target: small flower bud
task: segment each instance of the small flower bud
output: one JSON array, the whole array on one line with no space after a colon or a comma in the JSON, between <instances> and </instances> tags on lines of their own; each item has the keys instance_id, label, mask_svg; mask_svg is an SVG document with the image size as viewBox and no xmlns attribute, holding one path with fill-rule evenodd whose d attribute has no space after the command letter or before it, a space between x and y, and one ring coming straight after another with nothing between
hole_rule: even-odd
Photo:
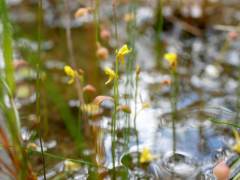
<instances>
[{"instance_id":1,"label":"small flower bud","mask_svg":"<svg viewBox=\"0 0 240 180\"><path fill-rule=\"evenodd\" d=\"M38 119L36 115L34 114L32 114L28 116L28 118L29 126L33 129L37 128L38 124Z\"/></svg>"},{"instance_id":2,"label":"small flower bud","mask_svg":"<svg viewBox=\"0 0 240 180\"><path fill-rule=\"evenodd\" d=\"M218 180L225 180L229 178L231 170L230 169L227 164L223 163L225 162L221 162L217 164L213 169L213 173L216 177Z\"/></svg>"},{"instance_id":3,"label":"small flower bud","mask_svg":"<svg viewBox=\"0 0 240 180\"><path fill-rule=\"evenodd\" d=\"M233 41L237 40L238 36L238 32L234 31L230 31L228 35L231 40Z\"/></svg>"},{"instance_id":4,"label":"small flower bud","mask_svg":"<svg viewBox=\"0 0 240 180\"><path fill-rule=\"evenodd\" d=\"M151 106L150 102L147 102L142 104L142 109L147 108L149 108Z\"/></svg>"},{"instance_id":5,"label":"small flower bud","mask_svg":"<svg viewBox=\"0 0 240 180\"><path fill-rule=\"evenodd\" d=\"M79 69L79 72L82 76L84 73L85 72L81 69Z\"/></svg>"},{"instance_id":6,"label":"small flower bud","mask_svg":"<svg viewBox=\"0 0 240 180\"><path fill-rule=\"evenodd\" d=\"M80 8L76 11L75 15L75 19L76 18L82 17L86 15L88 11L94 10L95 9L90 7L86 7L84 8Z\"/></svg>"},{"instance_id":7,"label":"small flower bud","mask_svg":"<svg viewBox=\"0 0 240 180\"><path fill-rule=\"evenodd\" d=\"M171 79L170 78L166 78L162 80L164 81L161 82L161 85L171 85Z\"/></svg>"},{"instance_id":8,"label":"small flower bud","mask_svg":"<svg viewBox=\"0 0 240 180\"><path fill-rule=\"evenodd\" d=\"M84 92L87 91L85 92L95 93L96 91L96 89L91 85L90 84L86 85L83 89L83 93Z\"/></svg>"},{"instance_id":9,"label":"small flower bud","mask_svg":"<svg viewBox=\"0 0 240 180\"><path fill-rule=\"evenodd\" d=\"M140 73L140 69L139 64L136 69L136 74L138 75Z\"/></svg>"},{"instance_id":10,"label":"small flower bud","mask_svg":"<svg viewBox=\"0 0 240 180\"><path fill-rule=\"evenodd\" d=\"M106 29L102 29L100 33L100 35L101 39L105 41L105 42L109 42L110 38L110 31L109 31Z\"/></svg>"},{"instance_id":11,"label":"small flower bud","mask_svg":"<svg viewBox=\"0 0 240 180\"><path fill-rule=\"evenodd\" d=\"M128 22L132 20L135 20L136 19L136 15L131 13L126 13L123 18L124 20L124 21Z\"/></svg>"},{"instance_id":12,"label":"small flower bud","mask_svg":"<svg viewBox=\"0 0 240 180\"><path fill-rule=\"evenodd\" d=\"M28 62L24 60L14 60L13 63L13 68L15 69L19 67L21 65L28 65Z\"/></svg>"},{"instance_id":13,"label":"small flower bud","mask_svg":"<svg viewBox=\"0 0 240 180\"><path fill-rule=\"evenodd\" d=\"M29 143L27 146L27 148L31 148L36 149L38 146L37 145L33 143Z\"/></svg>"},{"instance_id":14,"label":"small flower bud","mask_svg":"<svg viewBox=\"0 0 240 180\"><path fill-rule=\"evenodd\" d=\"M115 6L115 0L112 0L112 5Z\"/></svg>"},{"instance_id":15,"label":"small flower bud","mask_svg":"<svg viewBox=\"0 0 240 180\"><path fill-rule=\"evenodd\" d=\"M75 15L75 19L76 18L82 17L86 15L88 11L87 8L80 8L76 11Z\"/></svg>"},{"instance_id":16,"label":"small flower bud","mask_svg":"<svg viewBox=\"0 0 240 180\"><path fill-rule=\"evenodd\" d=\"M45 80L47 76L45 72L44 71L41 75L41 80L44 81L45 81Z\"/></svg>"},{"instance_id":17,"label":"small flower bud","mask_svg":"<svg viewBox=\"0 0 240 180\"><path fill-rule=\"evenodd\" d=\"M97 51L97 55L98 59L105 61L108 57L109 56L109 52L107 48L103 47L100 47Z\"/></svg>"}]
</instances>

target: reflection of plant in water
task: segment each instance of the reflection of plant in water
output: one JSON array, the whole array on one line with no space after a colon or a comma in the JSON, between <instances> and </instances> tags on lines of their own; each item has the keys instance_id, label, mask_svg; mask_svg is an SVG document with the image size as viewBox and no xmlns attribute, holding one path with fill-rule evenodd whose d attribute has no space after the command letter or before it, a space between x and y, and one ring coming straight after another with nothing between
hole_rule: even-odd
<instances>
[{"instance_id":1,"label":"reflection of plant in water","mask_svg":"<svg viewBox=\"0 0 240 180\"><path fill-rule=\"evenodd\" d=\"M177 95L178 91L177 78L177 74L176 70L178 62L177 61L177 54L175 53L166 53L164 56L164 57L169 63L169 67L171 70L171 81L170 88L171 86L170 93L170 100L172 111L172 120L173 138L173 150L175 153L176 147L176 141L175 124L175 118L174 116L176 112ZM174 86L174 91L173 88L173 84Z\"/></svg>"},{"instance_id":2,"label":"reflection of plant in water","mask_svg":"<svg viewBox=\"0 0 240 180\"><path fill-rule=\"evenodd\" d=\"M150 149L145 147L144 146L143 151L141 154L140 161L142 163L148 163L155 159L159 158L160 157L162 156L160 154L156 155L153 155Z\"/></svg>"},{"instance_id":3,"label":"reflection of plant in water","mask_svg":"<svg viewBox=\"0 0 240 180\"><path fill-rule=\"evenodd\" d=\"M240 153L240 138L238 133L236 129L233 129L234 134L236 142L236 144L235 145L230 148L238 153ZM232 123L224 122L217 121L210 118L209 118L212 122L221 124L225 124L237 127L238 128L240 128L240 126L237 125Z\"/></svg>"}]
</instances>

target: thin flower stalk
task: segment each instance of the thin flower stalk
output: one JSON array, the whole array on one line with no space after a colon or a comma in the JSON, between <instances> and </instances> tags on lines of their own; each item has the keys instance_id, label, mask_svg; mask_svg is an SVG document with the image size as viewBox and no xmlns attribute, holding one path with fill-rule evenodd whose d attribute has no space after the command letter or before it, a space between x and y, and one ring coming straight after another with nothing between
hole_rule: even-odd
<instances>
[{"instance_id":1,"label":"thin flower stalk","mask_svg":"<svg viewBox=\"0 0 240 180\"><path fill-rule=\"evenodd\" d=\"M135 109L134 124L134 129L136 137L137 149L138 162L137 164L138 168L140 166L140 162L139 147L139 143L138 134L136 126L136 122L137 110L137 97L138 83L138 73L136 73L135 83L136 83L135 98Z\"/></svg>"},{"instance_id":2,"label":"thin flower stalk","mask_svg":"<svg viewBox=\"0 0 240 180\"><path fill-rule=\"evenodd\" d=\"M159 13L158 22L157 36L156 41L156 65L159 66L160 66L161 71L163 70L162 65L162 59L161 55L162 51L161 44L161 35L163 27L163 16L162 9L163 3L162 5L162 0L158 0L158 6L157 11L158 9L157 13Z\"/></svg>"},{"instance_id":3,"label":"thin flower stalk","mask_svg":"<svg viewBox=\"0 0 240 180\"><path fill-rule=\"evenodd\" d=\"M95 8L96 6L94 14L95 24L95 40L94 45L95 43L94 51L95 55L94 56L95 60L94 61L94 77L96 84L96 86L95 86L98 92L99 89L98 86L99 88L98 79L97 81L98 75L97 77L98 73L98 61L97 52L98 46L97 48L97 43L99 40L99 17L100 19L99 14L99 1L97 0L95 2Z\"/></svg>"},{"instance_id":4,"label":"thin flower stalk","mask_svg":"<svg viewBox=\"0 0 240 180\"><path fill-rule=\"evenodd\" d=\"M238 80L237 95L237 100L236 104L237 110L235 121L235 124L239 125L238 124L239 112L240 104L239 99L240 101L240 65L239 67L239 71L238 74L239 72Z\"/></svg>"},{"instance_id":5,"label":"thin flower stalk","mask_svg":"<svg viewBox=\"0 0 240 180\"><path fill-rule=\"evenodd\" d=\"M39 119L38 126L38 133L41 147L42 157L43 164L44 178L46 180L45 163L43 151L41 135L40 123L40 119L39 102L39 64L41 56L41 31L42 15L42 0L39 0L39 16L38 33L38 59L37 72L36 89L36 112L37 110L36 114L38 119Z\"/></svg>"},{"instance_id":6,"label":"thin flower stalk","mask_svg":"<svg viewBox=\"0 0 240 180\"><path fill-rule=\"evenodd\" d=\"M112 142L112 150L113 168L113 178L114 180L116 179L115 164L115 144L116 126L116 117L117 113L118 99L118 51L117 53L118 45L118 40L117 23L117 19L115 5L115 0L113 0L112 3L113 10L114 14L115 32L116 48L116 76L114 84L114 95L115 103L114 112L112 120L112 124L111 131L113 139Z\"/></svg>"},{"instance_id":7,"label":"thin flower stalk","mask_svg":"<svg viewBox=\"0 0 240 180\"><path fill-rule=\"evenodd\" d=\"M38 132L40 143L42 155L43 166L44 174L44 179L46 180L45 164L44 156L43 151L42 140L41 133L40 122L41 124L40 117L39 101L39 65L37 65L37 74L36 89L36 113L38 120ZM39 53L39 60L40 58L40 52ZM38 50L40 51L40 49Z\"/></svg>"},{"instance_id":8,"label":"thin flower stalk","mask_svg":"<svg viewBox=\"0 0 240 180\"><path fill-rule=\"evenodd\" d=\"M175 116L174 118L175 112L175 103L173 98L174 98L175 91L173 91L173 86L171 83L170 88L171 86L170 91L170 100L172 112L171 111L172 121L173 139L173 152L175 153L176 148L175 144L176 140L175 123ZM175 80L174 76L174 72L175 71L171 70L171 81L172 83L174 79Z\"/></svg>"},{"instance_id":9,"label":"thin flower stalk","mask_svg":"<svg viewBox=\"0 0 240 180\"><path fill-rule=\"evenodd\" d=\"M173 139L173 151L175 154L176 146L176 141L175 124L175 117L177 101L178 88L177 79L177 73L176 71L178 63L177 60L177 54L175 53L166 53L164 56L164 57L169 63L169 67L171 71L171 81L172 83L170 85L170 100L172 112L171 114L172 116L172 121ZM173 88L174 85L174 90Z\"/></svg>"},{"instance_id":10,"label":"thin flower stalk","mask_svg":"<svg viewBox=\"0 0 240 180\"><path fill-rule=\"evenodd\" d=\"M113 137L112 144L112 153L113 165L113 169L114 179L116 179L115 168L115 145L116 127L117 112L118 100L119 96L118 95L118 78L115 78L114 87L114 98L115 102L113 118L112 119L112 139ZM118 63L117 52L116 55L116 77L118 77Z\"/></svg>"}]
</instances>

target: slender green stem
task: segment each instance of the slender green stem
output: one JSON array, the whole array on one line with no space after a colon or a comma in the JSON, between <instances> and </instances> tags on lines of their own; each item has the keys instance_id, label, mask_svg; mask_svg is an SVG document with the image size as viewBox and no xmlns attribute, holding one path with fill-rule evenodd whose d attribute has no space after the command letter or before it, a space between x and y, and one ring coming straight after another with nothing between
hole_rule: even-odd
<instances>
[{"instance_id":1,"label":"slender green stem","mask_svg":"<svg viewBox=\"0 0 240 180\"><path fill-rule=\"evenodd\" d=\"M118 105L118 60L116 56L116 74L114 86L114 97L115 101L114 112L112 121L113 131L112 149L112 155L113 163L113 167L114 179L116 179L115 172L115 144L116 128L116 123L117 113L116 109Z\"/></svg>"},{"instance_id":2,"label":"slender green stem","mask_svg":"<svg viewBox=\"0 0 240 180\"><path fill-rule=\"evenodd\" d=\"M231 40L230 39L226 39L226 40L221 50L220 51L220 52L215 62L215 66L218 70L222 62L223 58L225 55L231 43Z\"/></svg>"},{"instance_id":3,"label":"slender green stem","mask_svg":"<svg viewBox=\"0 0 240 180\"><path fill-rule=\"evenodd\" d=\"M65 177L65 176L69 174L69 171L63 173L62 174L52 180L60 180Z\"/></svg>"},{"instance_id":4,"label":"slender green stem","mask_svg":"<svg viewBox=\"0 0 240 180\"><path fill-rule=\"evenodd\" d=\"M118 105L118 60L117 56L118 42L117 24L117 20L115 6L115 2L112 3L113 7L114 15L115 28L115 32L116 48L116 73L114 85L114 94L115 104L113 117L112 122L113 133L112 138L113 136L112 145L112 151L113 167L113 178L114 180L116 179L116 175L115 170L116 172L115 165L115 146L116 126L117 113L116 109Z\"/></svg>"},{"instance_id":5,"label":"slender green stem","mask_svg":"<svg viewBox=\"0 0 240 180\"><path fill-rule=\"evenodd\" d=\"M230 168L231 170L239 164L240 160L240 157L238 160L234 162L232 166Z\"/></svg>"},{"instance_id":6,"label":"slender green stem","mask_svg":"<svg viewBox=\"0 0 240 180\"><path fill-rule=\"evenodd\" d=\"M162 7L162 0L158 0L158 10L159 14L158 25L157 33L156 44L156 63L157 67L159 64L162 72L162 59L160 59L161 53L161 35L163 27L163 22Z\"/></svg>"},{"instance_id":7,"label":"slender green stem","mask_svg":"<svg viewBox=\"0 0 240 180\"><path fill-rule=\"evenodd\" d=\"M41 30L42 14L42 0L39 0L39 16L38 33L38 60L37 71L36 88L36 112L38 120L38 131L41 148L42 156L43 165L44 175L44 179L46 180L45 163L43 151L41 135L40 123L40 119L39 102L39 64L41 56Z\"/></svg>"},{"instance_id":8,"label":"slender green stem","mask_svg":"<svg viewBox=\"0 0 240 180\"><path fill-rule=\"evenodd\" d=\"M140 167L140 161L139 163L140 158L139 153L139 143L138 134L136 126L137 109L137 98L138 84L138 75L136 75L136 84L135 99L135 109L134 124L134 129L136 137L137 148L137 152L138 160L137 166Z\"/></svg>"},{"instance_id":9,"label":"slender green stem","mask_svg":"<svg viewBox=\"0 0 240 180\"><path fill-rule=\"evenodd\" d=\"M237 111L235 120L235 124L238 124L239 111L240 105L239 101L240 97L240 65L239 68L239 72L238 81L237 96L237 104L236 102Z\"/></svg>"},{"instance_id":10,"label":"slender green stem","mask_svg":"<svg viewBox=\"0 0 240 180\"><path fill-rule=\"evenodd\" d=\"M237 125L232 123L224 122L217 121L210 118L209 118L212 122L220 124L225 124L230 125L235 127L240 128L240 126Z\"/></svg>"},{"instance_id":11,"label":"slender green stem","mask_svg":"<svg viewBox=\"0 0 240 180\"><path fill-rule=\"evenodd\" d=\"M84 104L80 104L82 103L79 101L79 105L78 120L78 126L77 141L77 146L79 153L81 149L81 147L80 146L82 138L81 131L82 116L82 111L81 107L85 108L84 107Z\"/></svg>"},{"instance_id":12,"label":"slender green stem","mask_svg":"<svg viewBox=\"0 0 240 180\"><path fill-rule=\"evenodd\" d=\"M114 19L114 21L115 25L114 23L115 27L115 35L116 45L116 49L118 49L118 38L117 25L117 18L115 6L115 3L113 3Z\"/></svg>"},{"instance_id":13,"label":"slender green stem","mask_svg":"<svg viewBox=\"0 0 240 180\"><path fill-rule=\"evenodd\" d=\"M59 156L48 153L43 152L44 155L47 156L57 159L62 160L68 160L68 161L80 163L94 166L94 164L92 163L78 160L66 158ZM37 151L37 150L30 148L22 147L20 147L29 151L31 151L41 154L43 153L41 151ZM0 144L0 147L4 147L4 145ZM101 166L97 166L100 167L105 168L107 167ZM8 146L11 147L15 147L13 146Z\"/></svg>"},{"instance_id":14,"label":"slender green stem","mask_svg":"<svg viewBox=\"0 0 240 180\"><path fill-rule=\"evenodd\" d=\"M44 132L43 137L46 138L48 137L48 117L47 102L46 93L44 89L43 90L43 109L44 113L43 117L44 127Z\"/></svg>"},{"instance_id":15,"label":"slender green stem","mask_svg":"<svg viewBox=\"0 0 240 180\"><path fill-rule=\"evenodd\" d=\"M172 82L174 82L174 72L175 71L171 70L171 83L170 88L171 86L170 91L170 99L172 111L171 116L172 114L172 122L173 138L173 151L175 155L176 146L175 142L176 142L175 125L175 116L174 118L175 112L175 103L173 99L174 95L173 94L174 90L173 92L173 87L172 83L173 84Z\"/></svg>"},{"instance_id":16,"label":"slender green stem","mask_svg":"<svg viewBox=\"0 0 240 180\"><path fill-rule=\"evenodd\" d=\"M37 66L37 74L36 89L36 111L38 112L36 112L38 120L38 132L40 143L42 155L43 166L44 174L44 179L46 180L45 164L43 149L42 142L41 131L40 124L41 126L40 122L41 124L40 118L39 103L39 67L37 64L36 68Z\"/></svg>"}]
</instances>

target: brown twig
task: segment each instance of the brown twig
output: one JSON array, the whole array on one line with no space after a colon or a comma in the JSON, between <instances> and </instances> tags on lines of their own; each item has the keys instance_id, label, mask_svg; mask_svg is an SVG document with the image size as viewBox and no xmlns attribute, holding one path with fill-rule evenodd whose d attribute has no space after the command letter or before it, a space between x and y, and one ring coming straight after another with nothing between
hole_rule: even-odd
<instances>
[{"instance_id":1,"label":"brown twig","mask_svg":"<svg viewBox=\"0 0 240 180\"><path fill-rule=\"evenodd\" d=\"M191 25L181 20L175 16L165 16L166 19L170 22L177 25L183 29L184 30L197 36L203 36L203 32L202 30Z\"/></svg>"}]
</instances>

